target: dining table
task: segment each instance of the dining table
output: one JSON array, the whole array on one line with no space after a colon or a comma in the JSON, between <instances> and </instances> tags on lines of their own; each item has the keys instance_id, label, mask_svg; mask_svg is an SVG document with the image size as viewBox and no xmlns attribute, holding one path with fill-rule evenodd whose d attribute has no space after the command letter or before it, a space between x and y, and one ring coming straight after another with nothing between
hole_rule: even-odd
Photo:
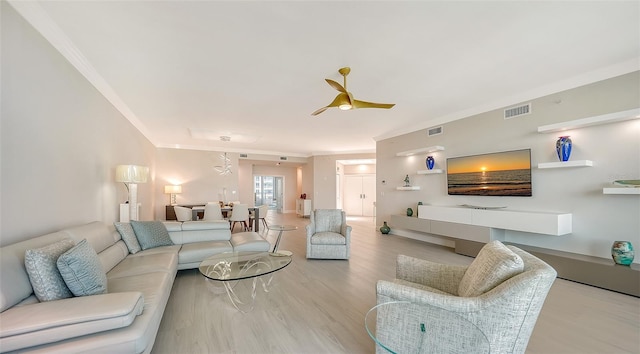
<instances>
[{"instance_id":1,"label":"dining table","mask_svg":"<svg viewBox=\"0 0 640 354\"><path fill-rule=\"evenodd\" d=\"M254 216L253 231L259 232L259 217L260 219L259 211L259 207L248 207L249 212L254 211ZM198 213L204 213L205 205L192 206L192 220L194 221L198 220ZM230 205L226 205L221 207L221 211L224 216L230 213L233 209Z\"/></svg>"}]
</instances>

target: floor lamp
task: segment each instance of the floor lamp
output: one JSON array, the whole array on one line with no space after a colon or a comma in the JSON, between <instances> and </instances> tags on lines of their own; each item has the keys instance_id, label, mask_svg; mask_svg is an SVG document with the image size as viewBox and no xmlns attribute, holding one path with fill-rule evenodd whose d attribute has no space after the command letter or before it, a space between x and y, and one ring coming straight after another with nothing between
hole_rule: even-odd
<instances>
[{"instance_id":1,"label":"floor lamp","mask_svg":"<svg viewBox=\"0 0 640 354\"><path fill-rule=\"evenodd\" d=\"M116 169L116 182L120 182L124 183L128 190L129 212L129 220L138 220L139 216L138 214L137 189L137 184L147 182L149 172L149 168L144 166L130 165L118 165Z\"/></svg>"}]
</instances>

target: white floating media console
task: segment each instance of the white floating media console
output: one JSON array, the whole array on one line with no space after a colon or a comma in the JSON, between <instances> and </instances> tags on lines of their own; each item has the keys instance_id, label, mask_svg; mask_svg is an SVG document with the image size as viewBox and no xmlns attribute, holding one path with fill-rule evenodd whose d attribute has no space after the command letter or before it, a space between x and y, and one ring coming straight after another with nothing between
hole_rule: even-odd
<instances>
[{"instance_id":1,"label":"white floating media console","mask_svg":"<svg viewBox=\"0 0 640 354\"><path fill-rule=\"evenodd\" d=\"M418 209L419 218L423 219L469 225L487 227L495 229L510 230L559 236L572 233L572 213L564 213L524 211L505 209L478 209L461 206L442 206L420 205Z\"/></svg>"}]
</instances>

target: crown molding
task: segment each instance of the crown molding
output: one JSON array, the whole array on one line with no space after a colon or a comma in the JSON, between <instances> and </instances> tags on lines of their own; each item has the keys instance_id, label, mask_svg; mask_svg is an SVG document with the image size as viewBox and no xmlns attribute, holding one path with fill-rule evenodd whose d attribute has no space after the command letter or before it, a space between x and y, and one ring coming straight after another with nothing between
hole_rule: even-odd
<instances>
[{"instance_id":1,"label":"crown molding","mask_svg":"<svg viewBox=\"0 0 640 354\"><path fill-rule=\"evenodd\" d=\"M32 26L82 75L145 137L155 146L155 140L148 129L117 94L104 78L98 73L89 61L55 22L51 19L37 1L6 0L10 5Z\"/></svg>"},{"instance_id":2,"label":"crown molding","mask_svg":"<svg viewBox=\"0 0 640 354\"><path fill-rule=\"evenodd\" d=\"M431 119L425 119L423 124L414 125L377 136L373 138L376 142L387 139L414 132L466 118L483 113L512 106L517 104L564 91L634 72L640 70L640 56L632 59L602 68L580 75L546 85L535 89L509 96L499 100L485 104Z\"/></svg>"}]
</instances>

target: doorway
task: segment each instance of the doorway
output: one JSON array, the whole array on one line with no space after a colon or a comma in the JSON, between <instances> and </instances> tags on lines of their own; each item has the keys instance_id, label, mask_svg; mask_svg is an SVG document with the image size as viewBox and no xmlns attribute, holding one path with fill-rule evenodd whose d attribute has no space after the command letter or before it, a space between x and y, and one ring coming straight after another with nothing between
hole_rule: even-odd
<instances>
[{"instance_id":1,"label":"doorway","mask_svg":"<svg viewBox=\"0 0 640 354\"><path fill-rule=\"evenodd\" d=\"M347 215L360 216L374 216L375 196L375 175L345 175L344 179L345 183L344 190L344 209Z\"/></svg>"},{"instance_id":2,"label":"doorway","mask_svg":"<svg viewBox=\"0 0 640 354\"><path fill-rule=\"evenodd\" d=\"M336 160L336 204L337 208L342 209L350 216L362 216L371 217L375 216L376 184L376 163L375 159L355 159L351 160Z\"/></svg>"},{"instance_id":3,"label":"doorway","mask_svg":"<svg viewBox=\"0 0 640 354\"><path fill-rule=\"evenodd\" d=\"M254 175L254 200L255 206L268 205L270 210L275 210L279 213L281 213L283 209L284 193L284 177L280 176L268 176Z\"/></svg>"}]
</instances>

